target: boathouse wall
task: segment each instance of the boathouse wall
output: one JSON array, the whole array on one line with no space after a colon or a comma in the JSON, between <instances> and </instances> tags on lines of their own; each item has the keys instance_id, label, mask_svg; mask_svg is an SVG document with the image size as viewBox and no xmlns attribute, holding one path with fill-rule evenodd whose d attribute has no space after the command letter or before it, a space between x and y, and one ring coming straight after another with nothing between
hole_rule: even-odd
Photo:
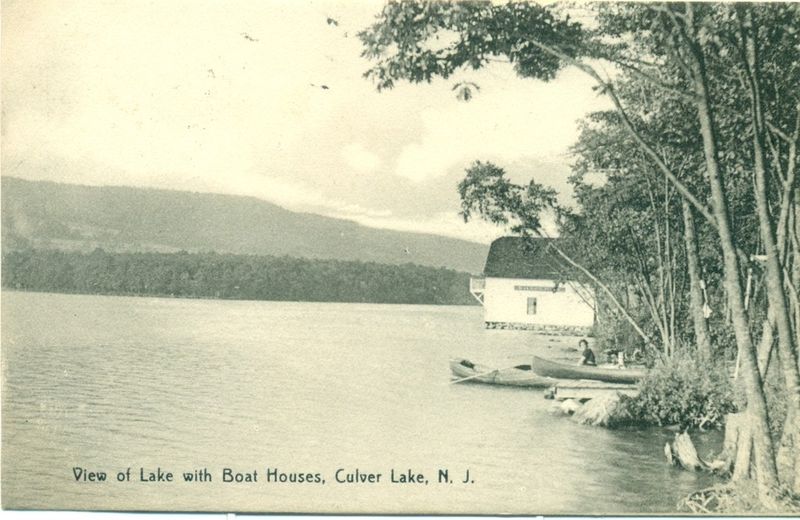
<instances>
[{"instance_id":1,"label":"boathouse wall","mask_svg":"<svg viewBox=\"0 0 800 520\"><path fill-rule=\"evenodd\" d=\"M486 277L483 301L486 326L497 328L526 328L536 330L569 333L573 328L575 333L585 334L594 324L595 314L593 306L594 295L590 288L579 286L574 283L566 283L543 279L499 278Z\"/></svg>"},{"instance_id":2,"label":"boathouse wall","mask_svg":"<svg viewBox=\"0 0 800 520\"><path fill-rule=\"evenodd\" d=\"M473 278L470 283L470 292L484 306L484 320L487 328L524 329L553 334L580 335L591 334L595 321L595 294L593 287L579 283L580 275L571 264L563 260L564 251L580 261L575 244L563 239L524 237L501 237L491 243L482 277Z\"/></svg>"}]
</instances>

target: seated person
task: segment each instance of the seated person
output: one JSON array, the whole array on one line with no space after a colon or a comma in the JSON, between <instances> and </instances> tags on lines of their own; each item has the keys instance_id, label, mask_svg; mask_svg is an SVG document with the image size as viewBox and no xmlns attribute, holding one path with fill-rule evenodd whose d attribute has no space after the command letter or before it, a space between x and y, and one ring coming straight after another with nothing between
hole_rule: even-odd
<instances>
[{"instance_id":1,"label":"seated person","mask_svg":"<svg viewBox=\"0 0 800 520\"><path fill-rule=\"evenodd\" d=\"M578 365L587 365L596 366L596 361L595 356L588 343L584 338L579 341L579 348L583 348L580 361L579 361Z\"/></svg>"}]
</instances>

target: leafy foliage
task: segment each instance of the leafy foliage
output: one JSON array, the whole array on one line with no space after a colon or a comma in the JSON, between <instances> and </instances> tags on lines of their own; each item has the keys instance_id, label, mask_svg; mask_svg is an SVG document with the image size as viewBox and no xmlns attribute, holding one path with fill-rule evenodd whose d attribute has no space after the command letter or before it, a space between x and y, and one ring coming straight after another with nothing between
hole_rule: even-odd
<instances>
[{"instance_id":1,"label":"leafy foliage","mask_svg":"<svg viewBox=\"0 0 800 520\"><path fill-rule=\"evenodd\" d=\"M639 384L640 391L637 396L623 399L616 413L615 423L622 424L629 422L661 426L666 425L678 425L682 428L716 428L723 424L725 414L736 411L734 393L726 370L723 364L704 364L691 355L682 353L656 365Z\"/></svg>"},{"instance_id":2,"label":"leafy foliage","mask_svg":"<svg viewBox=\"0 0 800 520\"><path fill-rule=\"evenodd\" d=\"M396 81L403 79L414 83L429 82L436 76L447 78L461 67L477 69L500 56L506 56L520 76L550 80L564 64L559 58L536 47L533 42L542 42L560 47L569 55L574 55L574 50L583 37L580 24L558 17L552 8L526 2L512 2L501 4L485 1L456 2L403 0L387 3L373 25L358 34L363 44L362 56L377 62L364 75L374 81L379 90L392 88Z\"/></svg>"},{"instance_id":3,"label":"leafy foliage","mask_svg":"<svg viewBox=\"0 0 800 520\"><path fill-rule=\"evenodd\" d=\"M573 7L531 7L518 13L519 23L509 16L520 8L514 3L493 5L440 2L429 15L419 11L413 21L385 9L374 29L365 33L366 56L378 62L369 73L383 89L399 78L415 82L437 75L446 78L460 66L480 67L497 55L512 64L519 76L550 80L562 66L572 65L594 79L595 89L612 101L614 112L594 114L587 120L576 150L574 185L579 208L559 211L561 235L576 239L587 248L580 257L595 260L583 270L649 345L658 336L667 358L642 385L642 393L623 407L627 418L656 424L675 423L684 427L716 425L733 406L725 371L687 356L694 331L707 359L713 352L705 328L714 326L713 338L735 347L725 353L742 355L742 385L754 425L753 451L761 501L768 505L771 491L780 481L800 493L798 445L800 426L800 384L797 335L800 318L800 242L797 223L800 128L800 9L796 3L611 2L586 4L591 22L582 28L568 19ZM538 213L548 206L542 197L524 197L525 187L508 183L500 166L473 165L460 189L466 219L473 211L496 223L512 223L515 233L536 233L541 227ZM766 401L754 338L761 333L768 307L775 319L765 325L777 332L780 369L787 397ZM442 62L420 74L412 55L425 49L433 37L447 35L448 43L430 53ZM786 419L777 456L768 432L771 409L779 411L786 400ZM589 178L598 170L607 174L599 184ZM790 458L779 453L793 444L795 453ZM391 38L399 31L413 42ZM790 466L779 476L778 463ZM616 327L610 326L608 337L617 336ZM377 44L375 34L389 36ZM764 260L764 271L753 258Z\"/></svg>"},{"instance_id":4,"label":"leafy foliage","mask_svg":"<svg viewBox=\"0 0 800 520\"><path fill-rule=\"evenodd\" d=\"M544 211L557 208L557 194L555 190L546 187L531 180L526 187L511 183L506 177L503 169L489 162L476 161L467 169L465 178L459 183L458 188L462 203L462 216L466 222L476 214L489 221L498 224L511 224L512 231L519 234L541 231L541 216Z\"/></svg>"}]
</instances>

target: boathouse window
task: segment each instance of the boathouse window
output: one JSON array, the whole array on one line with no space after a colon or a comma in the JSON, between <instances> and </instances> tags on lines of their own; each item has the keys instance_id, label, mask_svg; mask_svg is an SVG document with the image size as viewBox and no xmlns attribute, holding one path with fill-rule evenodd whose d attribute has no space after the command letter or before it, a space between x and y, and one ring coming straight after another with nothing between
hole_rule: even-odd
<instances>
[{"instance_id":1,"label":"boathouse window","mask_svg":"<svg viewBox=\"0 0 800 520\"><path fill-rule=\"evenodd\" d=\"M537 312L537 299L534 297L531 297L527 298L527 314L530 315L535 315Z\"/></svg>"}]
</instances>

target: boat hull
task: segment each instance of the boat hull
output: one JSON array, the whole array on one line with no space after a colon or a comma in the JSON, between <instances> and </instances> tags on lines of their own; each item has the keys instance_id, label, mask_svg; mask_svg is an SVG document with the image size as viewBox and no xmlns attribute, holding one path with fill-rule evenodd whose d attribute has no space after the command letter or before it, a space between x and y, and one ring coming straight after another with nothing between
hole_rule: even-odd
<instances>
[{"instance_id":1,"label":"boat hull","mask_svg":"<svg viewBox=\"0 0 800 520\"><path fill-rule=\"evenodd\" d=\"M534 372L541 376L562 379L585 379L615 383L634 384L645 376L646 371L641 369L635 369L627 368L623 369L617 368L606 368L587 366L572 366L547 360L534 356L532 363L532 368Z\"/></svg>"},{"instance_id":2,"label":"boat hull","mask_svg":"<svg viewBox=\"0 0 800 520\"><path fill-rule=\"evenodd\" d=\"M552 386L558 382L557 380L539 375L528 369L509 368L503 369L493 369L488 366L477 364L473 364L465 359L459 358L450 360L450 367L453 374L457 379L472 378L464 382L473 382L509 386L537 388L546 388Z\"/></svg>"}]
</instances>

